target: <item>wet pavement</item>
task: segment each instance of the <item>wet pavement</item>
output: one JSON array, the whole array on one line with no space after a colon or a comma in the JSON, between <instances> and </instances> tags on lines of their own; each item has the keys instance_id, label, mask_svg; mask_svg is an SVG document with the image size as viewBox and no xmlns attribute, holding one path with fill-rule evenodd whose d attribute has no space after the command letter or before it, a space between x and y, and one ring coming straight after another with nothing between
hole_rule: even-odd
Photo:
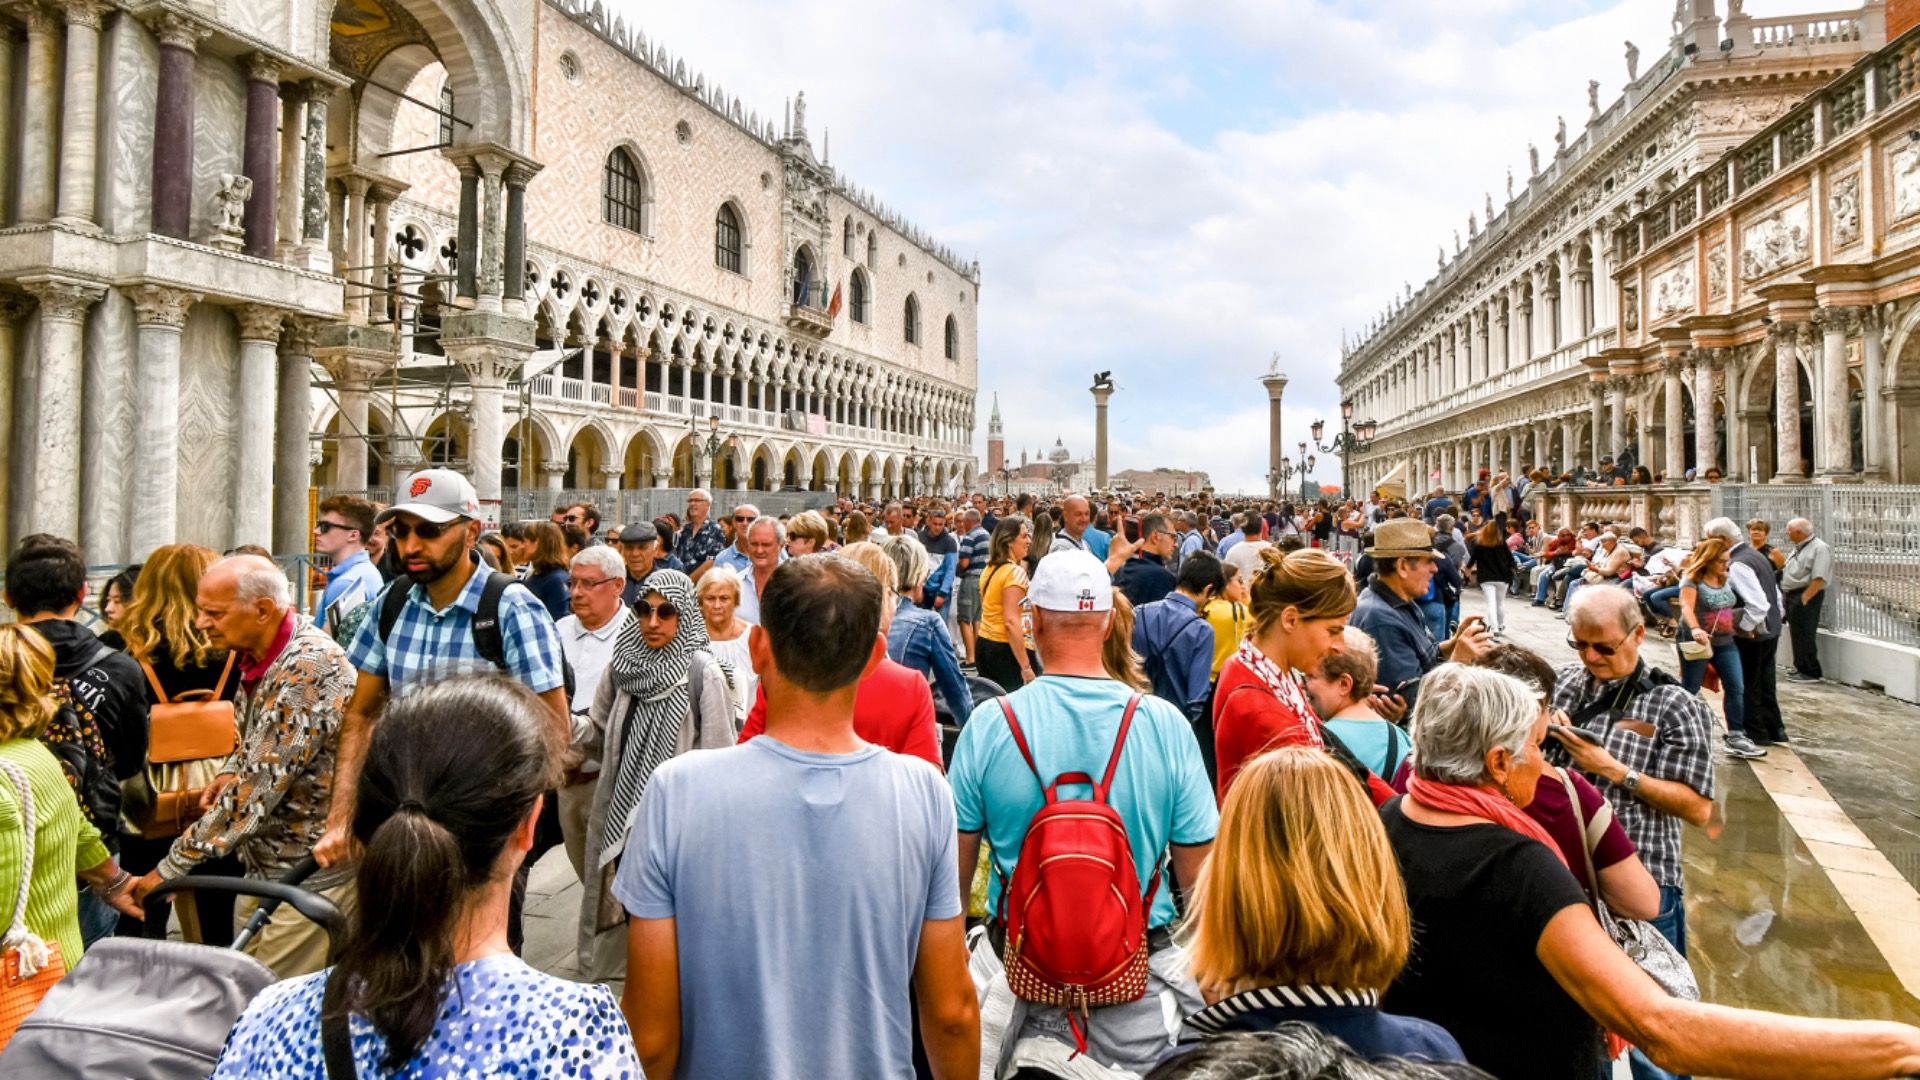
<instances>
[{"instance_id":1,"label":"wet pavement","mask_svg":"<svg viewBox=\"0 0 1920 1080\"><path fill-rule=\"evenodd\" d=\"M1834 684L1790 684L1783 661L1778 690L1793 745L1759 762L1724 760L1718 764L1719 808L1709 829L1688 828L1684 839L1691 958L1706 1001L1799 1014L1920 1022L1920 860L1920 707ZM564 853L556 848L535 868L529 885L526 957L532 964L557 974L577 978L573 948L580 892ZM1573 660L1564 624L1552 612L1520 603L1507 605L1512 640L1540 651L1556 665ZM1645 654L1655 665L1677 669L1671 643L1650 637ZM1465 598L1468 613L1481 610L1478 593ZM1707 695L1717 717L1719 697Z\"/></svg>"}]
</instances>

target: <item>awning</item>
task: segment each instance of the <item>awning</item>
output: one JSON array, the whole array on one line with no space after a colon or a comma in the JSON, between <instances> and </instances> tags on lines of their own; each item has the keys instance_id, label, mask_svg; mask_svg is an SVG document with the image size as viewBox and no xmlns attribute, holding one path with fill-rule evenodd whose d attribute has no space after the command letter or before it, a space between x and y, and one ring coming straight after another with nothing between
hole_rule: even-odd
<instances>
[{"instance_id":1,"label":"awning","mask_svg":"<svg viewBox=\"0 0 1920 1080\"><path fill-rule=\"evenodd\" d=\"M1385 498L1406 499L1405 461L1391 469L1373 488L1376 495Z\"/></svg>"}]
</instances>

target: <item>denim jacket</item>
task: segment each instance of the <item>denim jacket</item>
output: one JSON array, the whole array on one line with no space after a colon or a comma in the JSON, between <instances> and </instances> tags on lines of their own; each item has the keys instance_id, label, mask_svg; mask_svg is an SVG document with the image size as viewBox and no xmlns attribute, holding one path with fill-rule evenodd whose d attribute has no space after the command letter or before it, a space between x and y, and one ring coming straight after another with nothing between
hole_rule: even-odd
<instances>
[{"instance_id":1,"label":"denim jacket","mask_svg":"<svg viewBox=\"0 0 1920 1080\"><path fill-rule=\"evenodd\" d=\"M944 620L938 613L917 607L905 596L899 598L887 639L887 655L896 662L930 676L938 692L956 723L963 723L972 711L973 703L966 681L960 669L955 647Z\"/></svg>"}]
</instances>

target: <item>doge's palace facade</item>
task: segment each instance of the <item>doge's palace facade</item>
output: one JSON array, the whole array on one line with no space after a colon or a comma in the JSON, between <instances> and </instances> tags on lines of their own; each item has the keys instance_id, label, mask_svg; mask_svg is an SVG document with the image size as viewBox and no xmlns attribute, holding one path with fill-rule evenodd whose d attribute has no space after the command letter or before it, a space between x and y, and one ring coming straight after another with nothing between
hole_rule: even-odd
<instances>
[{"instance_id":1,"label":"doge's palace facade","mask_svg":"<svg viewBox=\"0 0 1920 1080\"><path fill-rule=\"evenodd\" d=\"M1380 434L1351 464L1356 487L1400 480L1413 493L1438 483L1456 489L1480 472L1542 467L1557 473L1613 456L1679 482L1688 469L1715 466L1730 476L1772 477L1791 435L1773 438L1772 400L1751 371L1755 341L1782 341L1804 360L1813 339L1811 246L1812 224L1804 215L1739 230L1724 217L1781 200L1795 181L1783 179L1874 124L1835 127L1836 111L1818 103L1886 40L1885 6L1876 0L1842 13L1774 19L1718 14L1714 0L1682 0L1670 49L1631 76L1622 97L1604 110L1596 98L1583 131L1559 138L1504 206L1469 224L1470 239L1425 286L1402 296L1343 353L1339 381L1357 416L1377 420ZM1672 257L1679 235L1693 236L1698 257L1690 262ZM1852 334L1877 316L1857 299ZM1738 164L1766 156L1768 172ZM1884 476L1895 454L1877 453Z\"/></svg>"},{"instance_id":2,"label":"doge's palace facade","mask_svg":"<svg viewBox=\"0 0 1920 1080\"><path fill-rule=\"evenodd\" d=\"M779 116L760 114L589 0L29 0L0 7L0 334L0 528L78 537L93 564L138 561L160 543L257 544L304 552L312 488L375 491L425 461L469 470L484 499L545 500L552 492L700 484L881 494L925 490L971 479L979 272L837 174L817 151L798 97Z\"/></svg>"}]
</instances>

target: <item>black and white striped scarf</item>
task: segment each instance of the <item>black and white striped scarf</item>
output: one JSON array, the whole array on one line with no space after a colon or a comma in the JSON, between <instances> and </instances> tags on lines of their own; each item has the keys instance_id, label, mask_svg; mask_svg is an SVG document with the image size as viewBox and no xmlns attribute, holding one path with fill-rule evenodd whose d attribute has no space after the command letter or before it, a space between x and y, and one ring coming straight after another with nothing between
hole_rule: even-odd
<instances>
[{"instance_id":1,"label":"black and white striped scarf","mask_svg":"<svg viewBox=\"0 0 1920 1080\"><path fill-rule=\"evenodd\" d=\"M678 609L679 626L675 637L659 650L646 646L639 617L628 621L617 642L607 673L618 689L630 697L632 705L625 718L619 761L613 764L614 784L607 811L597 869L611 863L623 850L633 815L652 773L675 752L683 725L692 722L689 680L694 653L709 646L709 636L692 581L678 570L656 569L646 582L642 600L655 593Z\"/></svg>"}]
</instances>

